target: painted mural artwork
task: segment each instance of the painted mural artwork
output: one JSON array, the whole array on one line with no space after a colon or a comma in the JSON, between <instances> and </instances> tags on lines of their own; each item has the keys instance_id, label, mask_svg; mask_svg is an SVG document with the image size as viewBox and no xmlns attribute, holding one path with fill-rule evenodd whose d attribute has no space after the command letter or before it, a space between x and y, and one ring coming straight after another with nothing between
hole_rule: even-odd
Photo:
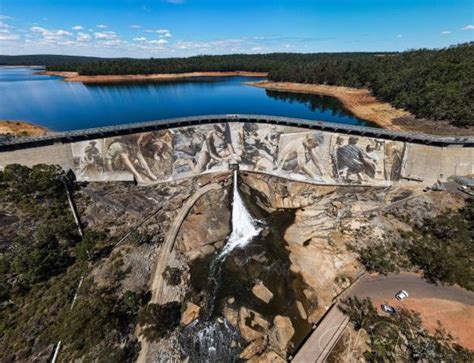
<instances>
[{"instance_id":1,"label":"painted mural artwork","mask_svg":"<svg viewBox=\"0 0 474 363\"><path fill-rule=\"evenodd\" d=\"M99 181L107 179L105 174L104 176L103 149L104 139L97 140L93 140L75 143L71 145L74 164L74 171L78 180L89 181Z\"/></svg>"},{"instance_id":2,"label":"painted mural artwork","mask_svg":"<svg viewBox=\"0 0 474 363\"><path fill-rule=\"evenodd\" d=\"M195 127L184 128L180 129L176 132L173 145L174 149L174 156L173 171L175 175L192 174L197 174L211 171L226 170L229 163L236 159L238 156L233 145L233 141L231 127L227 124L218 124Z\"/></svg>"},{"instance_id":3,"label":"painted mural artwork","mask_svg":"<svg viewBox=\"0 0 474 363\"><path fill-rule=\"evenodd\" d=\"M329 172L330 169L327 164L330 139L330 135L319 132L304 132L306 133L284 134L280 136L279 150L276 162L276 171L280 174L290 177L300 179L308 179L321 182L326 181L333 181Z\"/></svg>"},{"instance_id":4,"label":"painted mural artwork","mask_svg":"<svg viewBox=\"0 0 474 363\"><path fill-rule=\"evenodd\" d=\"M271 125L264 125L247 123L242 126L243 153L241 163L243 168L254 171L272 171L275 167L274 161L278 151L279 136L282 133L278 131L277 126Z\"/></svg>"},{"instance_id":5,"label":"painted mural artwork","mask_svg":"<svg viewBox=\"0 0 474 363\"><path fill-rule=\"evenodd\" d=\"M340 183L353 184L363 184L375 180L385 180L384 171L384 141L375 139L362 138L354 136L346 136L339 135L333 137L333 143L331 149L331 158L333 165L333 175L335 180Z\"/></svg>"},{"instance_id":6,"label":"painted mural artwork","mask_svg":"<svg viewBox=\"0 0 474 363\"><path fill-rule=\"evenodd\" d=\"M172 168L172 158L173 154L172 145L173 134L170 130L128 135L118 137L80 142L72 145L72 149L76 170L81 180L98 181L110 178L115 179L125 177L130 173L137 182L144 183L167 179L171 176Z\"/></svg>"},{"instance_id":7,"label":"painted mural artwork","mask_svg":"<svg viewBox=\"0 0 474 363\"><path fill-rule=\"evenodd\" d=\"M80 142L71 144L76 177L81 181L135 180L141 184L150 184L210 172L227 171L230 163L238 163L243 170L267 172L292 179L329 184L352 184L359 185L381 183L391 180L399 180L402 172L406 143L395 141L386 141L378 139L336 134L320 131L299 131L298 129L275 125L247 123L223 123L185 127L169 130L156 131Z\"/></svg>"},{"instance_id":8,"label":"painted mural artwork","mask_svg":"<svg viewBox=\"0 0 474 363\"><path fill-rule=\"evenodd\" d=\"M391 141L385 143L385 176L384 174L385 180L399 180L401 176L403 160L404 155L405 151L405 144L402 142L395 142Z\"/></svg>"}]
</instances>

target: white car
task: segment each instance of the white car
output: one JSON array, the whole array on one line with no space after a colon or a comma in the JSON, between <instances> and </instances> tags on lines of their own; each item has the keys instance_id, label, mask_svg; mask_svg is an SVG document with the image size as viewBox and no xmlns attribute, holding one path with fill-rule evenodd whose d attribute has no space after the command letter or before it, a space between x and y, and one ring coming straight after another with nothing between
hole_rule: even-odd
<instances>
[{"instance_id":1,"label":"white car","mask_svg":"<svg viewBox=\"0 0 474 363\"><path fill-rule=\"evenodd\" d=\"M395 296L395 298L399 300L400 301L401 301L407 298L410 295L404 290L400 290Z\"/></svg>"}]
</instances>

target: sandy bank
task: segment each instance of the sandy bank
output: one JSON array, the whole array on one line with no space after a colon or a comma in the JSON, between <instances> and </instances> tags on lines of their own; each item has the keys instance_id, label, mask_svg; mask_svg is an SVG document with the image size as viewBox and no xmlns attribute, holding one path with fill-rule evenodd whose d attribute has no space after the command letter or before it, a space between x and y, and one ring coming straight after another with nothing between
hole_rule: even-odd
<instances>
[{"instance_id":1,"label":"sandy bank","mask_svg":"<svg viewBox=\"0 0 474 363\"><path fill-rule=\"evenodd\" d=\"M248 72L244 71L226 72L201 72L181 73L159 74L148 74L126 75L104 75L88 76L80 75L76 72L69 72L41 71L36 74L53 75L64 77L64 80L70 82L95 83L106 83L142 81L165 81L179 79L198 77L214 77L235 76L258 77L266 77L268 73L262 72Z\"/></svg>"},{"instance_id":2,"label":"sandy bank","mask_svg":"<svg viewBox=\"0 0 474 363\"><path fill-rule=\"evenodd\" d=\"M396 130L402 130L403 128L393 123L394 118L406 117L410 115L407 111L396 109L386 102L381 102L371 95L370 91L366 89L357 89L345 87L297 83L264 81L258 82L247 82L246 84L271 90L310 94L308 93L318 94L335 97L339 99L348 110L358 117L375 123L385 128Z\"/></svg>"},{"instance_id":3,"label":"sandy bank","mask_svg":"<svg viewBox=\"0 0 474 363\"><path fill-rule=\"evenodd\" d=\"M24 136L40 136L45 135L50 132L45 128L28 122L20 121L14 121L0 120L0 135L11 134L9 135Z\"/></svg>"},{"instance_id":4,"label":"sandy bank","mask_svg":"<svg viewBox=\"0 0 474 363\"><path fill-rule=\"evenodd\" d=\"M436 135L463 136L474 136L474 127L459 128L446 121L436 121L417 118L407 111L395 108L388 103L379 100L371 94L370 90L364 89L358 89L347 87L333 86L284 82L260 81L258 82L246 82L247 85L264 88L269 90L298 93L327 95L338 98L348 110L358 117L375 123L384 128L399 131L419 132Z\"/></svg>"}]
</instances>

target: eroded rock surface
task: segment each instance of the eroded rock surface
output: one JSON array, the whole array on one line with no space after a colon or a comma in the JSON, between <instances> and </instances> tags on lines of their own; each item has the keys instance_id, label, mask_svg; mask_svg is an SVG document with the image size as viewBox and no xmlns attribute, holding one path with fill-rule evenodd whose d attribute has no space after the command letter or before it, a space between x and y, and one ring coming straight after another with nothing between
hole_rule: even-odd
<instances>
[{"instance_id":1,"label":"eroded rock surface","mask_svg":"<svg viewBox=\"0 0 474 363\"><path fill-rule=\"evenodd\" d=\"M183 325L187 325L199 317L200 310L199 306L191 302L187 302L186 306L186 310L182 313L181 320L181 324Z\"/></svg>"},{"instance_id":2,"label":"eroded rock surface","mask_svg":"<svg viewBox=\"0 0 474 363\"><path fill-rule=\"evenodd\" d=\"M252 289L252 293L258 298L268 304L273 297L273 293L261 282L257 282Z\"/></svg>"}]
</instances>

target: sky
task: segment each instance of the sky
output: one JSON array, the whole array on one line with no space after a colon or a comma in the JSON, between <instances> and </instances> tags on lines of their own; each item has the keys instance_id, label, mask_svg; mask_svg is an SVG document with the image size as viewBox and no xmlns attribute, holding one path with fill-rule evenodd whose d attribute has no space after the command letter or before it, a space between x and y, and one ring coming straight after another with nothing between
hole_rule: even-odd
<instances>
[{"instance_id":1,"label":"sky","mask_svg":"<svg viewBox=\"0 0 474 363\"><path fill-rule=\"evenodd\" d=\"M0 54L53 54L149 58L188 56L206 54L292 52L399 51L418 48L438 48L474 40L474 0L192 0L0 0Z\"/></svg>"}]
</instances>

